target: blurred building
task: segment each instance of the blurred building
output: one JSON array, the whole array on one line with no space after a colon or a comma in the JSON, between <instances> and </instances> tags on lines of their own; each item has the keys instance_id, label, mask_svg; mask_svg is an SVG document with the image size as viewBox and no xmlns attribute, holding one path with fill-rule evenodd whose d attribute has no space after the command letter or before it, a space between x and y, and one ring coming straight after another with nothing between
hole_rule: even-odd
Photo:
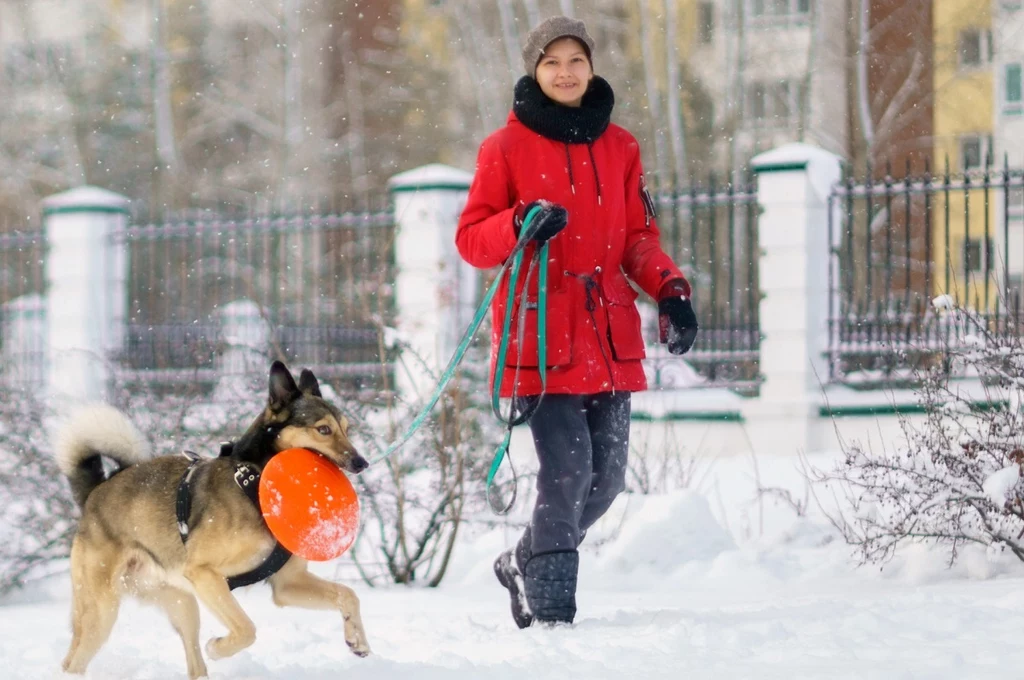
<instances>
[{"instance_id":1,"label":"blurred building","mask_svg":"<svg viewBox=\"0 0 1024 680\"><path fill-rule=\"evenodd\" d=\"M1007 166L1016 170L1024 168L1024 4L1018 0L1001 0L993 6L993 25L1000 29L993 33L993 79L995 91L993 100L994 120L994 160L997 170ZM1019 186L1010 189L1005 201L999 200L996 207L998 218L996 224L1006 226L1005 233L996 233L996 256L1007 263L1006 286L1012 296L1021 296L1024 291L1024 190Z\"/></svg>"},{"instance_id":2,"label":"blurred building","mask_svg":"<svg viewBox=\"0 0 1024 680\"><path fill-rule=\"evenodd\" d=\"M974 186L983 185L982 173L992 160L995 149L995 129L993 83L993 27L990 9L993 3L974 0L934 0L934 156L941 172L967 173ZM994 257L1001 237L996 226L997 192L979 188L938 197L933 232L936 290L956 295L958 302L974 305L977 300L985 306L997 290L992 279L996 271Z\"/></svg>"},{"instance_id":3,"label":"blurred building","mask_svg":"<svg viewBox=\"0 0 1024 680\"><path fill-rule=\"evenodd\" d=\"M684 32L690 42L686 52L696 74L714 99L715 124L725 135L716 145L716 155L734 166L744 163L750 156L790 141L804 141L845 156L849 143L847 69L848 40L845 3L815 3L810 0L752 0L744 3L733 0L689 0L686 16L694 22L695 30Z\"/></svg>"}]
</instances>

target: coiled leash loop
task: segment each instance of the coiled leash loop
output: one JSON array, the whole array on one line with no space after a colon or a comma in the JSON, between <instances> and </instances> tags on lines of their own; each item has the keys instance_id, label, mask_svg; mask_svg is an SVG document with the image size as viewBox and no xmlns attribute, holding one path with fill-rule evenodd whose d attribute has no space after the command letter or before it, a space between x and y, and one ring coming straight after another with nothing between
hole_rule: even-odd
<instances>
[{"instance_id":1,"label":"coiled leash loop","mask_svg":"<svg viewBox=\"0 0 1024 680\"><path fill-rule=\"evenodd\" d=\"M530 279L539 264L537 303L538 366L541 382L541 393L538 398L526 401L520 413L516 415L517 403L516 394L521 363L517 359L513 380L512 391L507 419L501 416L499 402L502 381L510 337L510 330L516 285L523 258L522 250L517 254L510 273L505 315L495 370L495 379L492 391L492 410L498 419L506 425L505 436L496 451L487 476L486 496L490 507L497 514L507 514L514 505L517 495L518 480L510 457L509 464L513 474L511 498L503 505L492 493L494 479L508 451L512 430L515 426L526 422L539 405L546 391L546 330L548 254L548 243L544 242L534 253L524 283L520 300L517 336L522 343L524 337L526 313L529 307L528 292Z\"/></svg>"}]
</instances>

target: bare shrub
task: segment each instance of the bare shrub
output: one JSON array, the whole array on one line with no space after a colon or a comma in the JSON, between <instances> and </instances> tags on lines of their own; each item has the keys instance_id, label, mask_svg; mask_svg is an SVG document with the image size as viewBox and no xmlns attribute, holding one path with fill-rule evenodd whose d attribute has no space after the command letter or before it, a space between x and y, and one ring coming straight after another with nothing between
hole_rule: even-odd
<instances>
[{"instance_id":1,"label":"bare shrub","mask_svg":"<svg viewBox=\"0 0 1024 680\"><path fill-rule=\"evenodd\" d=\"M480 348L472 349L461 371L413 438L393 454L371 466L356 479L360 490L362 527L350 556L363 579L372 586L386 581L403 584L421 583L434 588L443 580L467 511L480 512L486 505L483 480L501 432L490 411L487 390L486 361L480 359ZM382 456L388 445L408 430L420 407L395 406L382 410L373 404L361 404L361 436L370 444L366 452L370 458ZM411 349L405 348L402 360L415 360Z\"/></svg>"},{"instance_id":2,"label":"bare shrub","mask_svg":"<svg viewBox=\"0 0 1024 680\"><path fill-rule=\"evenodd\" d=\"M649 431L643 436L631 435L630 452L628 462L626 486L628 492L642 494L658 494L680 489L690 488L694 483L703 466L707 464L707 457L702 455L700 443L693 447L693 442L686 443L679 441L675 428L666 423L663 429L664 436L660 437Z\"/></svg>"},{"instance_id":3,"label":"bare shrub","mask_svg":"<svg viewBox=\"0 0 1024 680\"><path fill-rule=\"evenodd\" d=\"M901 545L911 542L929 542L948 546L950 564L957 559L959 549L966 544L980 544L996 550L1008 550L1024 561L1024 485L1021 480L1024 462L1024 345L1016 333L992 333L984 322L959 309L961 335L936 366L922 376L919 397L924 422L916 423L905 416L901 421L907 444L876 452L856 443L845 447L843 460L831 471L816 471L814 481L831 485L839 503L850 509L828 513L847 542L856 548L863 563L878 563L890 559ZM969 379L953 380L951 374L969 375Z\"/></svg>"}]
</instances>

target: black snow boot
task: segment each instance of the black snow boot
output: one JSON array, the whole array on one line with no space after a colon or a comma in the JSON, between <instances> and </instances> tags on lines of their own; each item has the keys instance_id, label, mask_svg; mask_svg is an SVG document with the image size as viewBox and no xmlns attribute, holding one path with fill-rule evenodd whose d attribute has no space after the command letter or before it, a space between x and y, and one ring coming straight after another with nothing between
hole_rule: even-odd
<instances>
[{"instance_id":1,"label":"black snow boot","mask_svg":"<svg viewBox=\"0 0 1024 680\"><path fill-rule=\"evenodd\" d=\"M576 612L576 593L579 556L576 550L545 553L532 556L526 565L524 573L526 600L535 621L552 624L559 623L572 623Z\"/></svg>"},{"instance_id":2,"label":"black snow boot","mask_svg":"<svg viewBox=\"0 0 1024 680\"><path fill-rule=\"evenodd\" d=\"M528 550L522 540L514 548L507 550L499 555L493 566L495 574L500 584L508 590L510 595L512 616L518 628L523 629L529 627L534 620L527 602L524 586L523 568L528 559Z\"/></svg>"}]
</instances>

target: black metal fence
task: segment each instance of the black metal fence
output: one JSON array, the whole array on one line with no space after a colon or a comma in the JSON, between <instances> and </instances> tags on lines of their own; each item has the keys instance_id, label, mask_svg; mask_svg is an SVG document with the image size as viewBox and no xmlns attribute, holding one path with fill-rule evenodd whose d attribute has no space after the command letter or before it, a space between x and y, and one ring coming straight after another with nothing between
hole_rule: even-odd
<instances>
[{"instance_id":1,"label":"black metal fence","mask_svg":"<svg viewBox=\"0 0 1024 680\"><path fill-rule=\"evenodd\" d=\"M330 214L227 214L200 210L158 220L135 217L111 236L112 245L127 250L127 298L124 343L111 363L121 384L178 389L210 388L224 375L241 370L239 360L250 359L263 370L270 358L312 368L339 388L377 392L393 387L395 353L385 346L383 328L395 325L395 223L390 201L380 201L380 207ZM656 196L663 245L692 281L702 330L685 364L651 341L648 366L655 388L722 386L753 393L759 383L759 352L756 190L752 176L728 182L711 181ZM46 367L45 242L43 230L22 233L8 229L0 234L0 376L6 383L44 380ZM657 315L651 306L643 310L648 341L657 337Z\"/></svg>"},{"instance_id":2,"label":"black metal fence","mask_svg":"<svg viewBox=\"0 0 1024 680\"><path fill-rule=\"evenodd\" d=\"M123 356L116 357L121 379L128 383L209 382L239 366L230 362L247 353L312 368L319 376L333 378L336 388L379 390L393 386L393 357L383 344L383 328L394 321L394 218L389 208L333 214L253 215L227 217L202 211L156 223L132 225L112 237L127 247L129 260L127 336Z\"/></svg>"},{"instance_id":3,"label":"black metal fence","mask_svg":"<svg viewBox=\"0 0 1024 680\"><path fill-rule=\"evenodd\" d=\"M661 193L655 197L664 248L682 268L693 284L695 305L702 329L686 361L700 376L696 382L679 373L679 358L670 358L660 346L652 347L650 364L654 369L656 386L665 387L684 385L723 386L746 392L755 392L760 381L759 363L760 337L758 310L760 295L758 272L757 192L755 179L750 175L738 175L730 181L718 181L713 174L705 185L697 183L685 189ZM647 338L656 338L656 314L649 314L651 327L647 329Z\"/></svg>"},{"instance_id":4,"label":"black metal fence","mask_svg":"<svg viewBox=\"0 0 1024 680\"><path fill-rule=\"evenodd\" d=\"M46 324L45 319L45 239L42 230L20 231L7 226L0 235L0 357L0 378L5 384L41 388L45 375Z\"/></svg>"},{"instance_id":5,"label":"black metal fence","mask_svg":"<svg viewBox=\"0 0 1024 680\"><path fill-rule=\"evenodd\" d=\"M890 168L879 178L868 171L867 179L848 176L834 190L830 199L829 353L831 381L865 388L914 382L919 371L943 360L944 349L963 341L965 337L949 307L961 308L977 320L979 332L1019 333L1020 325L1022 275L1024 271L1024 176L1006 166L953 174L947 164L937 175L927 166L915 173L908 164L896 178Z\"/></svg>"}]
</instances>

